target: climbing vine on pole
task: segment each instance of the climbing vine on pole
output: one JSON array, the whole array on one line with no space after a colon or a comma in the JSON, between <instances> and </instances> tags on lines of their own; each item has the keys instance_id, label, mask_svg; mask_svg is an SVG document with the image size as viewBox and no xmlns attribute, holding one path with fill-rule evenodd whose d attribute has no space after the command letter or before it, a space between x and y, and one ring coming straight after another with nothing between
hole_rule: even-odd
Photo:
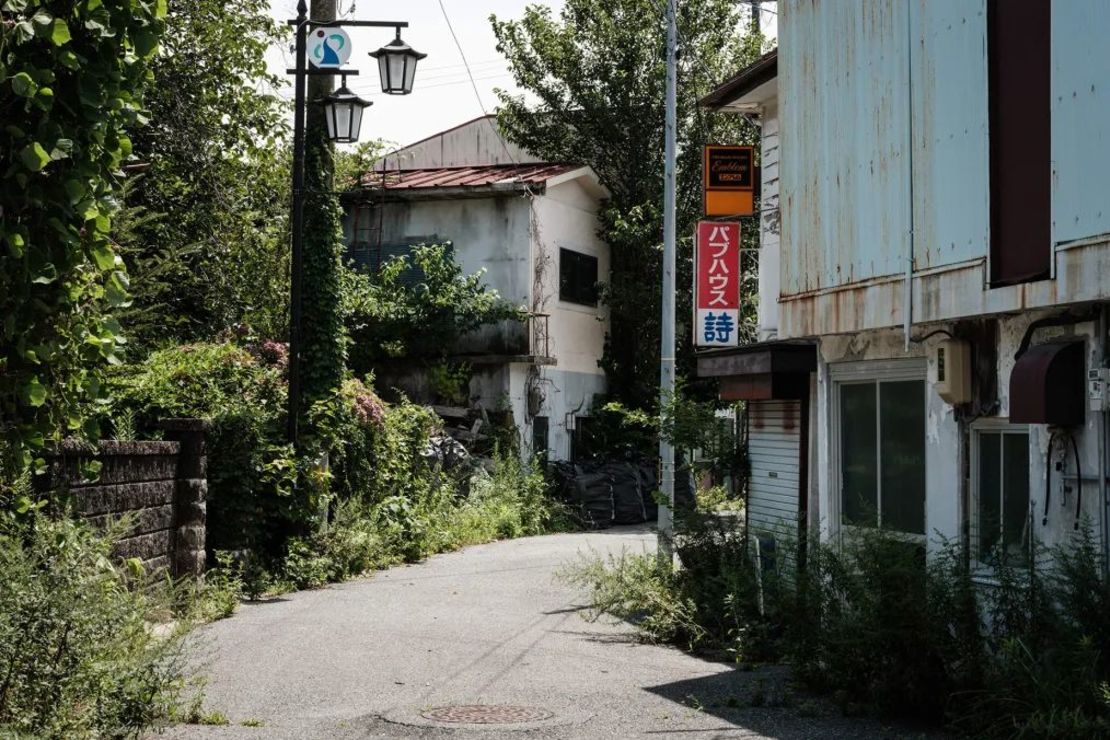
<instances>
[{"instance_id":1,"label":"climbing vine on pole","mask_svg":"<svg viewBox=\"0 0 1110 740\"><path fill-rule=\"evenodd\" d=\"M303 401L300 409L307 410L315 402L330 396L341 386L346 366L346 337L340 303L340 271L343 243L341 211L334 189L334 155L328 137L322 108L313 102L328 94L334 86L330 77L313 76L309 80L306 125L303 283L303 305L301 363ZM311 17L329 21L337 16L335 0L312 0Z\"/></svg>"}]
</instances>

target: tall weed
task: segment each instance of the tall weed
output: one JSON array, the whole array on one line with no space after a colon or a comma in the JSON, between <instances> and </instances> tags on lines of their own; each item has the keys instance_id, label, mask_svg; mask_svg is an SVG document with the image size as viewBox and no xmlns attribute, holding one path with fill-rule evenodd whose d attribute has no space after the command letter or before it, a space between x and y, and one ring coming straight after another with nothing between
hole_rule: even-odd
<instances>
[{"instance_id":1,"label":"tall weed","mask_svg":"<svg viewBox=\"0 0 1110 740\"><path fill-rule=\"evenodd\" d=\"M1110 593L1096 543L1088 527L1065 546L1015 563L1001 559L988 584L970 569L964 548L957 542L938 543L926 559L924 546L883 531L864 531L806 548L804 569L788 533L779 533L776 558L755 564L739 528L722 517L698 515L685 517L674 545L681 566L673 569L650 555L588 560L570 567L563 576L587 592L593 618L604 613L635 624L647 640L672 642L689 649L724 648L737 659L781 659L790 663L798 680L812 689L832 693L846 712L864 711L942 724L977 737L1110 737Z\"/></svg>"},{"instance_id":2,"label":"tall weed","mask_svg":"<svg viewBox=\"0 0 1110 740\"><path fill-rule=\"evenodd\" d=\"M110 539L94 534L86 524L37 517L26 524L0 518L0 735L54 738L134 737L169 715L184 691L182 629L167 635L156 634L148 620L153 616L169 614L174 598L173 589L163 583L136 584L135 573L112 562Z\"/></svg>"}]
</instances>

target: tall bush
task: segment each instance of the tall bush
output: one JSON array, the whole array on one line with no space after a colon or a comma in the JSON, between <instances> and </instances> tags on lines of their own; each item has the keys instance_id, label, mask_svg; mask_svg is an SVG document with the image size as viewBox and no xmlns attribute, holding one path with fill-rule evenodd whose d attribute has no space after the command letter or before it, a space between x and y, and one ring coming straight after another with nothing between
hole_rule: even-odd
<instances>
[{"instance_id":1,"label":"tall bush","mask_svg":"<svg viewBox=\"0 0 1110 740\"><path fill-rule=\"evenodd\" d=\"M845 712L871 712L948 726L976 737L1110 737L1110 632L1105 615L1110 612L1110 593L1096 542L1088 528L1055 550L1016 560L1001 557L991 573L973 573L959 542L939 543L926 560L923 545L877 529L853 532L832 543L810 544L802 571L789 533L779 533L777 554L757 565L743 546L739 531L717 517L685 516L675 543L681 566L677 570L649 555L624 557L607 562L593 559L570 570L568 577L589 591L593 610L636 622L647 639L671 641L692 649L726 649L738 659L788 660L802 685L832 694Z\"/></svg>"}]
</instances>

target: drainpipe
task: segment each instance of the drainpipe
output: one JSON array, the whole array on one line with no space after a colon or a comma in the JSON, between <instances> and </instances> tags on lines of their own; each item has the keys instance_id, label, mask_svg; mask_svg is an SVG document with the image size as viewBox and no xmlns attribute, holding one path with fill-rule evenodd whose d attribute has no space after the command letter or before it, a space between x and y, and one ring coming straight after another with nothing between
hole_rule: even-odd
<instances>
[{"instance_id":1,"label":"drainpipe","mask_svg":"<svg viewBox=\"0 0 1110 740\"><path fill-rule=\"evenodd\" d=\"M907 6L907 79L908 101L908 135L909 193L909 227L908 252L906 259L903 304L904 330L904 350L908 352L911 345L912 319L912 290L914 247L914 189L913 185L914 175L913 169L914 163L913 88L912 82L913 74L912 65L913 61L912 6Z\"/></svg>"}]
</instances>

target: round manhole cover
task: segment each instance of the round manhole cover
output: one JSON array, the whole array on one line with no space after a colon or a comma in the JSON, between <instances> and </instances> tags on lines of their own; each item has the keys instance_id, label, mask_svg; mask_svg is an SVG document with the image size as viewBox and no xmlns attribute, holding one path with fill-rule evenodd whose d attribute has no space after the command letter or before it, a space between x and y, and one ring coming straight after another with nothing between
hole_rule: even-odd
<instances>
[{"instance_id":1,"label":"round manhole cover","mask_svg":"<svg viewBox=\"0 0 1110 740\"><path fill-rule=\"evenodd\" d=\"M539 722L550 719L555 715L551 712L540 708L519 706L493 705L462 705L433 708L422 713L423 718L436 722L462 724L509 724Z\"/></svg>"}]
</instances>

